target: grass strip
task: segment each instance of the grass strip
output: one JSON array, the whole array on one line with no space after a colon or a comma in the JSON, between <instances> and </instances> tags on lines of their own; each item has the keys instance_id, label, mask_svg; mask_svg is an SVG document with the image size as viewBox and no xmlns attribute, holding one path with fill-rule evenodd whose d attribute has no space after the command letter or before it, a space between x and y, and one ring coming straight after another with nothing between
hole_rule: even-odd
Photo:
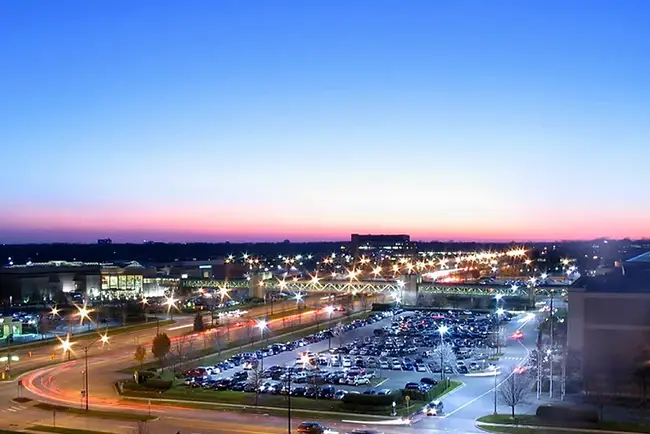
<instances>
[{"instance_id":1,"label":"grass strip","mask_svg":"<svg viewBox=\"0 0 650 434\"><path fill-rule=\"evenodd\" d=\"M111 432L90 430L78 429L63 427L58 427L42 425L35 425L27 428L28 431L33 431L53 433L66 434L112 434Z\"/></svg>"},{"instance_id":2,"label":"grass strip","mask_svg":"<svg viewBox=\"0 0 650 434\"><path fill-rule=\"evenodd\" d=\"M626 422L610 421L603 421L596 423L573 423L565 421L557 421L557 422L540 419L534 415L525 415L519 414L515 415L514 420L511 415L503 414L489 415L478 418L477 422L482 423L503 425L502 427L488 426L481 426L488 430L504 428L529 429L528 427L561 428L584 429L613 431L645 433L650 433L650 425L638 424Z\"/></svg>"},{"instance_id":3,"label":"grass strip","mask_svg":"<svg viewBox=\"0 0 650 434\"><path fill-rule=\"evenodd\" d=\"M45 339L21 344L12 344L11 347L4 346L0 347L0 350L13 352L28 349L43 347L54 344L59 344L59 340L55 337ZM151 321L130 325L110 327L108 329L111 336L142 330L154 327L156 326L156 321L151 320ZM76 338L82 339L86 337L96 336L98 331L104 330L104 328L100 328L72 335ZM161 320L158 325L162 326L169 325L176 322L172 320Z\"/></svg>"},{"instance_id":4,"label":"grass strip","mask_svg":"<svg viewBox=\"0 0 650 434\"><path fill-rule=\"evenodd\" d=\"M121 413L98 410L89 410L87 411L83 409L51 404L49 403L37 403L33 407L47 411L53 411L78 415L95 418L114 420L143 421L150 421L156 419L156 417L147 415L132 413Z\"/></svg>"},{"instance_id":5,"label":"grass strip","mask_svg":"<svg viewBox=\"0 0 650 434\"><path fill-rule=\"evenodd\" d=\"M304 325L298 324L294 326L285 327L278 330L279 334L265 338L263 342L257 340L251 344L249 336L247 337L229 342L227 348L217 351L213 348L199 350L189 357L190 361L183 364L187 365L193 361L201 360L201 363L206 365L215 364L243 351L254 351L261 348L265 348L270 344L290 341L307 336L318 330L322 330L339 323L346 324L358 319L362 319L371 314L367 311L361 311L344 318L337 318L330 321L324 321L317 324ZM142 371L146 370L160 368L159 361L153 361L141 365L136 365L117 371L121 373L131 374L136 370Z\"/></svg>"}]
</instances>

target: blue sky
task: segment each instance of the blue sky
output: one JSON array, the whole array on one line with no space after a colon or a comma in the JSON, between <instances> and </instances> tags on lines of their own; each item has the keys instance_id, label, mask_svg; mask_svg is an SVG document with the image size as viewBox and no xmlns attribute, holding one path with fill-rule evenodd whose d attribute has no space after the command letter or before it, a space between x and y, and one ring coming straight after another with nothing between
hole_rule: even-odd
<instances>
[{"instance_id":1,"label":"blue sky","mask_svg":"<svg viewBox=\"0 0 650 434\"><path fill-rule=\"evenodd\" d=\"M649 235L650 207L646 200L647 164L650 153L650 3L643 1L458 1L72 1L47 2L24 0L0 4L0 145L3 151L0 200L0 242L92 240L108 235L116 240L206 240L343 239L351 232L406 232L422 239L543 239Z\"/></svg>"}]
</instances>

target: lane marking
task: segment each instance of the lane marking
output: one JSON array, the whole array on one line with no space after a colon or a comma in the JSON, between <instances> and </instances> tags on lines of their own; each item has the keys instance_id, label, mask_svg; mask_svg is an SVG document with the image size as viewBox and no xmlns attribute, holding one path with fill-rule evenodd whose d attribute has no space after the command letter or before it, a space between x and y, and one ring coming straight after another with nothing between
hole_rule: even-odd
<instances>
[{"instance_id":1,"label":"lane marking","mask_svg":"<svg viewBox=\"0 0 650 434\"><path fill-rule=\"evenodd\" d=\"M488 390L482 394L465 403L454 410L444 415L443 418L449 417L461 410L472 404L487 395L494 393L495 387L493 387ZM517 340L517 343L525 349L526 353L525 360L530 356L530 351L521 341ZM497 384L496 389L497 389L504 383L515 373L514 369L507 377ZM517 330L519 330L529 323L532 318L525 321ZM521 366L521 362L520 364L517 366Z\"/></svg>"}]
</instances>

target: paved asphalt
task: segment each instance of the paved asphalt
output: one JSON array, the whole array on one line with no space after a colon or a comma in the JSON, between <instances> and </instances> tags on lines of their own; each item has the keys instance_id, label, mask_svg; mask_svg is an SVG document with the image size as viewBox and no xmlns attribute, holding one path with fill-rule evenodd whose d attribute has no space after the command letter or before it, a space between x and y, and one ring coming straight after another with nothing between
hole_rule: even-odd
<instances>
[{"instance_id":1,"label":"paved asphalt","mask_svg":"<svg viewBox=\"0 0 650 434\"><path fill-rule=\"evenodd\" d=\"M19 356L20 361L11 363L11 370L23 372L42 367L48 364L65 361L67 357L62 354L59 341L34 348L21 349L20 347L11 348L11 354ZM108 332L111 348L121 347L125 345L135 348L138 344L146 344L151 342L156 333L156 327L154 327L111 336L110 328ZM174 315L175 324L171 326L164 326L160 329L171 337L179 336L187 332L193 325L194 315ZM70 339L74 342L71 358L83 356L82 348L97 340L99 335L79 337L74 337ZM295 309L295 301L275 302L273 312L278 313L290 309ZM269 307L265 305L248 309L248 317L262 316L269 313ZM104 353L100 343L95 343L90 348L88 352L89 357ZM308 297L307 302L308 307L318 303L317 297Z\"/></svg>"},{"instance_id":2,"label":"paved asphalt","mask_svg":"<svg viewBox=\"0 0 650 434\"><path fill-rule=\"evenodd\" d=\"M151 423L151 432L163 434L176 432L198 434L221 433L274 433L287 432L286 418L280 417L180 408L169 405L151 405L151 414L160 416L161 420ZM424 430L459 432L474 432L474 418L492 412L494 378L478 378L465 376L459 379L466 384L444 398L446 416L423 418L410 426L372 426L386 433L416 433ZM119 410L126 412L147 412L149 407L145 404L120 402L112 388L113 382L120 377L115 371L131 364L134 346L133 337L124 336L124 345L112 344L110 349L98 349L89 360L91 408ZM72 361L24 377L27 390L23 394L42 400L63 402L69 405L81 405L82 361ZM509 341L504 356L499 364L502 374L497 378L497 382L503 381L511 367L521 363L529 348L535 345L534 321L523 321L525 317L514 318L508 326L508 335L520 327L524 334L524 342ZM6 403L1 414L6 424L15 423L22 427L30 423L52 424L52 415L40 410L31 409L28 405ZM122 433L133 432L134 423L110 422L88 418L57 415L57 425ZM430 374L394 371L389 374L393 378L380 387L399 387L408 379ZM285 353L265 359L265 366L286 363L295 359L295 354ZM334 421L324 422L340 432L368 425ZM6 401L16 395L16 383L5 383L0 386L0 393ZM383 325L379 324L349 332L349 339L366 336L372 333L372 329ZM315 352L326 350L328 343L324 341L306 348ZM294 417L294 427L301 421ZM147 340L152 338L150 330Z\"/></svg>"}]
</instances>

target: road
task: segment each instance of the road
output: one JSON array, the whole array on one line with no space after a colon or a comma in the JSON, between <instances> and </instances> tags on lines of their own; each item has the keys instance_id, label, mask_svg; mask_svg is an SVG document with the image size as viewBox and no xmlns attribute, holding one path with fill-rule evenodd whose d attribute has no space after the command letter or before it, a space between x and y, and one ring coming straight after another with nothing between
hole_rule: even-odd
<instances>
[{"instance_id":1,"label":"road","mask_svg":"<svg viewBox=\"0 0 650 434\"><path fill-rule=\"evenodd\" d=\"M9 373L14 372L24 373L30 370L39 368L45 365L65 361L69 357L61 352L60 343L56 341L42 346L27 348L15 347L11 349L11 355L19 357L19 361L8 364L4 367L9 369ZM124 333L117 334L111 337L110 328L108 332L112 348L125 345L130 347L132 352L137 344L150 344L158 329L152 324L151 328L142 329ZM82 347L93 344L88 350L89 358L104 352L100 343L92 344L99 339L99 335L72 337L73 349L78 349L70 354L70 358L78 357L83 355ZM164 326L160 329L172 338L187 333L193 326L194 315L181 315L177 314L172 317L177 322L172 326ZM248 309L247 317L258 317L270 314L269 305L262 305ZM296 306L295 301L274 302L273 312L277 313L290 310L295 310ZM319 297L312 296L306 299L306 309L321 304ZM9 351L4 348L3 353ZM325 318L321 314L321 319Z\"/></svg>"},{"instance_id":2,"label":"road","mask_svg":"<svg viewBox=\"0 0 650 434\"><path fill-rule=\"evenodd\" d=\"M151 422L152 432L163 434L176 432L200 434L237 432L244 433L264 433L287 432L287 418L184 408L167 405L151 405L151 414L160 416L160 421ZM424 429L436 431L459 432L474 432L474 418L492 412L494 378L463 377L464 386L444 398L446 416L438 418L431 417L416 421L412 426L381 426L381 430L387 433L417 433ZM111 386L121 375L114 372L132 363L133 346L118 349L111 345L111 349L98 350L89 361L91 408L128 412L148 412L150 407L146 404L120 402ZM81 405L82 372L83 368L81 361L75 360L25 376L26 395L42 400L53 401L70 405ZM511 367L521 363L527 352L526 345L534 345L534 321L523 321L523 317L514 319L508 326L508 335L520 327L524 333L524 342L510 341L505 349L505 355L499 363L502 372L508 372ZM41 423L52 424L51 415L39 410L32 409L27 405L22 405L12 411L4 411L7 421L15 421L22 427L37 420ZM99 429L106 431L106 422L88 418L66 416L70 425L76 428ZM325 423L338 430L343 431L361 427L365 425L332 420ZM266 358L265 365L280 364L296 355L286 353ZM127 433L133 430L134 423L115 422L109 431ZM369 335L374 326L350 331L349 339ZM2 387L6 399L16 395L16 384ZM309 350L315 352L327 349L328 342L324 341L310 346ZM405 372L400 374L424 376L423 374ZM497 382L504 381L506 374L497 377ZM294 418L294 428L301 420ZM63 418L57 422L64 425Z\"/></svg>"}]
</instances>

